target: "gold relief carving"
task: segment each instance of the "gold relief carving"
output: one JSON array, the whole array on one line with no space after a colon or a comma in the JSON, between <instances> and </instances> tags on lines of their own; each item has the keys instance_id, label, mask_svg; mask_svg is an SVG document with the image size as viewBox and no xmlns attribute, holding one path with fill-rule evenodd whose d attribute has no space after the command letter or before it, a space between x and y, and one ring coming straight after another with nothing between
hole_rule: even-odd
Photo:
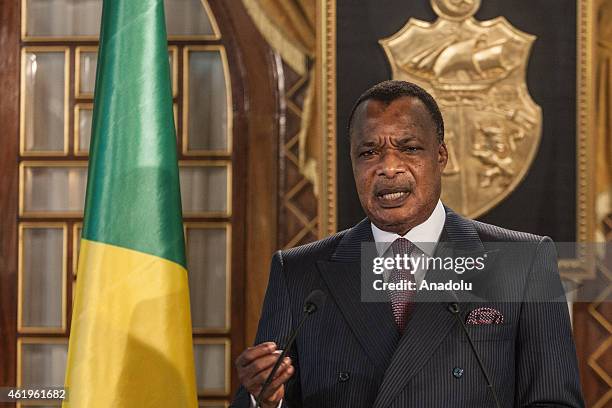
<instances>
[{"instance_id":1,"label":"gold relief carving","mask_svg":"<svg viewBox=\"0 0 612 408\"><path fill-rule=\"evenodd\" d=\"M380 41L390 62L394 78L414 82L427 90L436 98L445 119L446 141L449 152L449 163L444 173L442 198L445 203L468 217L477 217L492 208L514 190L528 170L537 150L541 136L542 116L540 107L531 99L526 84L526 67L535 37L517 30L503 16L487 21L477 21L472 17L480 6L480 0L431 0L431 5L440 18L433 23L412 19L396 34Z\"/></svg>"}]
</instances>

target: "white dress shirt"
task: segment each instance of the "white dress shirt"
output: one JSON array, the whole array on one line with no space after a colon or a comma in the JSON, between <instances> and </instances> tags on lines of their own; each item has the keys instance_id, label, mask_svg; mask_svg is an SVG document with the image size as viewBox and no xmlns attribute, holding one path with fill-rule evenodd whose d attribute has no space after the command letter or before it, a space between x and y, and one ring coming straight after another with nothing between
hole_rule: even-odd
<instances>
[{"instance_id":1,"label":"white dress shirt","mask_svg":"<svg viewBox=\"0 0 612 408\"><path fill-rule=\"evenodd\" d=\"M374 239L376 243L378 255L381 256L386 252L391 244L398 238L404 238L410 241L423 253L432 257L443 229L446 219L446 212L440 200L438 202L432 213L426 221L412 228L409 232L402 236L395 233L384 231L380 229L371 222L371 226ZM426 271L421 268L415 271L415 280L419 285L422 280ZM251 394L251 408L255 408L255 398ZM282 404L282 399L278 406L280 408Z\"/></svg>"},{"instance_id":2,"label":"white dress shirt","mask_svg":"<svg viewBox=\"0 0 612 408\"><path fill-rule=\"evenodd\" d=\"M399 238L404 238L410 241L416 246L419 253L413 253L413 256L417 256L422 253L428 256L433 256L437 244L441 235L446 219L446 212L442 203L439 199L438 202L432 213L427 220L413 228L402 236L398 234L382 230L372 223L371 226L374 239L376 243L377 251L379 256L383 256L393 242ZM423 268L418 268L415 272L415 280L418 286L423 279L426 272ZM385 280L388 278L385 273Z\"/></svg>"}]
</instances>

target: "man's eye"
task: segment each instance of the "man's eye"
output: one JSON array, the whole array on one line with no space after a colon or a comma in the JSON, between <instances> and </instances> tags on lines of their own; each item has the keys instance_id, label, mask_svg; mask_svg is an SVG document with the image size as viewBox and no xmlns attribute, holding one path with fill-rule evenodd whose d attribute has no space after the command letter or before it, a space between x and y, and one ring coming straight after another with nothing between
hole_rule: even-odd
<instances>
[{"instance_id":1,"label":"man's eye","mask_svg":"<svg viewBox=\"0 0 612 408\"><path fill-rule=\"evenodd\" d=\"M421 150L422 150L422 148L418 146L406 146L403 150L407 152L415 152Z\"/></svg>"},{"instance_id":2,"label":"man's eye","mask_svg":"<svg viewBox=\"0 0 612 408\"><path fill-rule=\"evenodd\" d=\"M370 150L364 151L360 153L360 157L368 157L372 156L376 154L376 151L372 149L373 150Z\"/></svg>"}]
</instances>

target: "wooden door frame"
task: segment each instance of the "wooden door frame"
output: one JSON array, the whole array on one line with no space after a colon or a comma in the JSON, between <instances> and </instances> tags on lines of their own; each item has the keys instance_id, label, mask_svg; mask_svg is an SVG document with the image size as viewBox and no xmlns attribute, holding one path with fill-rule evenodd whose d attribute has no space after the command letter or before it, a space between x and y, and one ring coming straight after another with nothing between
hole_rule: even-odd
<instances>
[{"instance_id":1,"label":"wooden door frame","mask_svg":"<svg viewBox=\"0 0 612 408\"><path fill-rule=\"evenodd\" d=\"M278 159L280 102L276 55L258 31L240 0L209 0L211 8L220 21L220 29L225 40L232 77L240 77L243 81L240 87L233 86L234 118L234 138L247 137L247 142L241 145L246 149L236 151L233 159L246 162L242 173L233 175L238 180L244 180L235 184L244 190L241 195L245 198L246 213L243 219L234 221L234 234L242 234L242 244L231 248L235 258L242 258L242 271L240 279L232 279L232 293L241 292L242 296L232 296L232 338L239 338L243 341L233 341L231 348L232 362L247 347L251 345L254 340L269 274L270 258L276 249L278 210ZM236 390L239 385L232 366L232 390ZM241 321L243 327L236 327Z\"/></svg>"},{"instance_id":2,"label":"wooden door frame","mask_svg":"<svg viewBox=\"0 0 612 408\"><path fill-rule=\"evenodd\" d=\"M17 288L17 229L18 163L19 107L20 15L20 2L4 2L0 8L0 87L1 91L0 106L0 355L4 356L0 361L0 387L15 385L16 367ZM10 406L1 402L0 406Z\"/></svg>"}]
</instances>

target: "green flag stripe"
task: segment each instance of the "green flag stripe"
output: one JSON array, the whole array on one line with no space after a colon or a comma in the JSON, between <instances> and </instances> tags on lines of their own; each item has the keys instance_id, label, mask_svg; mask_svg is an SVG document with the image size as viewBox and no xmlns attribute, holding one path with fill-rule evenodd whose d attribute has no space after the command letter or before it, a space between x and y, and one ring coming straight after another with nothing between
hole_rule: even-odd
<instances>
[{"instance_id":1,"label":"green flag stripe","mask_svg":"<svg viewBox=\"0 0 612 408\"><path fill-rule=\"evenodd\" d=\"M116 245L154 255L185 265L185 258L171 85L163 4L163 0L104 1L95 93L89 171L83 232L83 237L90 240Z\"/></svg>"}]
</instances>

